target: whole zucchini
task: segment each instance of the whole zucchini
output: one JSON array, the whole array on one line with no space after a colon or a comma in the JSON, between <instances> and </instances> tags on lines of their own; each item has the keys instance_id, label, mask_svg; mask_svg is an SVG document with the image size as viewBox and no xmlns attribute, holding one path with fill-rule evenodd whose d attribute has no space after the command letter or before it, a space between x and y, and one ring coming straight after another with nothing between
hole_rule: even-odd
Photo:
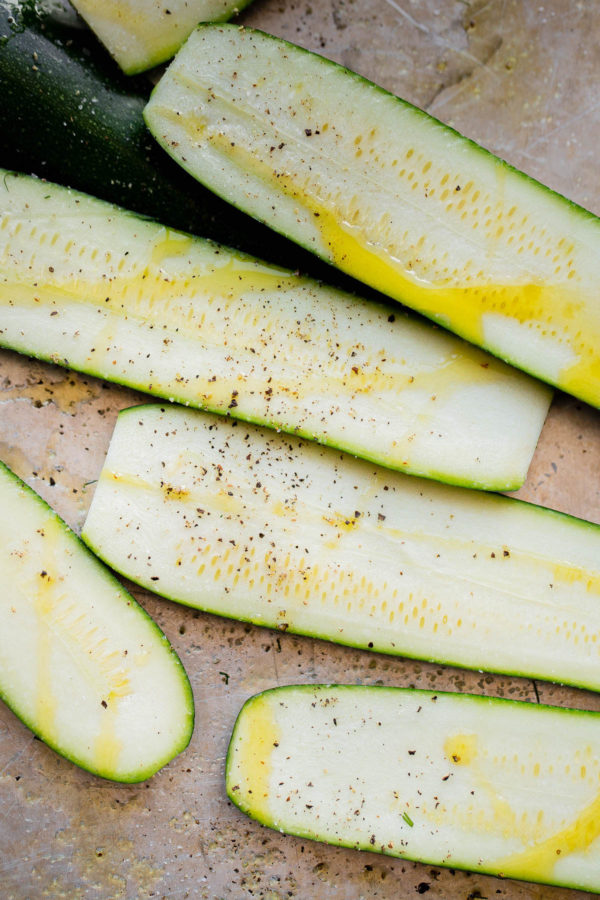
<instances>
[{"instance_id":1,"label":"whole zucchini","mask_svg":"<svg viewBox=\"0 0 600 900\"><path fill-rule=\"evenodd\" d=\"M92 194L158 220L163 224L208 237L293 268L302 268L319 277L331 267L315 266L310 254L302 254L292 244L263 227L198 184L167 156L148 132L141 115L152 85L144 78L127 78L65 0L5 0L0 6L0 82L3 91L0 106L0 164L3 168L32 173Z\"/></svg>"}]
</instances>

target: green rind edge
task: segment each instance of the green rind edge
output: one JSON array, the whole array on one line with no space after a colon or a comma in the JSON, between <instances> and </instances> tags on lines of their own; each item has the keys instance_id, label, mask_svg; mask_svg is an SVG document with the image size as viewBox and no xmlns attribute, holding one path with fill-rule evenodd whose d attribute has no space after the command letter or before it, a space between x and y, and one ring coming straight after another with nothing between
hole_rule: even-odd
<instances>
[{"instance_id":1,"label":"green rind edge","mask_svg":"<svg viewBox=\"0 0 600 900\"><path fill-rule=\"evenodd\" d=\"M315 57L331 68L343 71L355 81L365 85L371 90L394 100L403 107L423 119L434 123L442 130L452 135L471 148L489 158L503 168L532 184L536 188L565 204L572 210L586 218L597 223L600 228L600 218L579 204L545 185L487 149L471 138L467 137L451 126L446 124L429 113L341 64L312 50L307 49L297 44L259 29L227 23L199 23L193 31L240 31L258 35L278 44L284 45L299 53L309 57ZM151 92L147 106L160 86L159 81ZM162 146L162 142L147 122L147 126L152 132L155 138ZM191 173L199 181L203 180L197 175ZM287 236L296 243L297 239ZM146 120L146 108L143 116ZM314 253L314 249L306 247Z\"/></svg>"},{"instance_id":2,"label":"green rind edge","mask_svg":"<svg viewBox=\"0 0 600 900\"><path fill-rule=\"evenodd\" d=\"M168 397L145 384L132 379L127 381L110 378L109 373L99 371L91 367L77 366L58 361L56 357L22 351L0 338L0 348L12 351L26 357L35 359L92 377L159 398L172 405L217 415L225 418L274 431L280 431L345 454L394 472L467 489L491 492L510 492L518 490L523 486L527 476L527 469L510 481L484 480L464 480L442 472L410 466L398 467L383 458L368 454L360 447L330 442L303 429L283 422L269 421L236 412L235 416L228 410L198 403L187 397L179 396L176 385L168 393Z\"/></svg>"},{"instance_id":3,"label":"green rind edge","mask_svg":"<svg viewBox=\"0 0 600 900\"><path fill-rule=\"evenodd\" d=\"M65 358L61 359L55 354L34 353L17 348L9 341L4 340L0 333L0 347L22 355L65 368L172 402L171 398L180 405L220 415L275 430L279 429L285 432L349 454L393 471L461 487L490 491L515 491L524 485L534 449L525 467L509 479L465 479L438 471L421 469L413 466L398 467L376 455L365 454L360 447L336 443L320 438L301 428L280 422L272 422L239 413L232 416L230 411L195 402L188 397L180 396L175 383L167 396L134 379L120 380L111 377L109 372L103 372L92 366L74 366ZM48 182L48 190L58 189L76 198L83 197L100 204L118 216L131 220L158 224L153 219L78 190ZM231 252L241 259L262 263L263 261L245 252L173 228L177 233L186 234L194 240ZM341 290L347 298L358 306L365 304L380 309L398 310L392 302L388 305L383 298L375 302ZM0 168L0 178L4 183L7 177L31 182L32 176ZM264 263L291 277L296 274L289 269L268 262ZM409 309L402 309L402 314L415 321L421 320L419 314ZM308 276L301 276L303 282L318 286L322 283ZM332 291L340 292L339 288L331 286ZM552 398L551 393L548 400L548 406ZM454 333L446 332L455 338Z\"/></svg>"},{"instance_id":4,"label":"green rind edge","mask_svg":"<svg viewBox=\"0 0 600 900\"><path fill-rule=\"evenodd\" d=\"M170 656L178 672L180 681L187 701L189 725L181 739L167 756L158 763L145 770L122 774L118 778L114 778L108 773L82 762L74 753L66 752L57 742L47 739L34 722L19 712L17 705L11 702L0 688L0 698L19 719L27 727L47 745L61 756L86 771L110 781L121 783L136 783L148 779L188 746L193 733L195 714L193 695L190 681L183 664L164 633L153 619L89 548L39 494L14 473L1 459L0 470L7 474L21 491L34 500L41 509L53 519L67 537L78 554L85 554L94 565L100 578L129 602L134 609L149 623L153 632Z\"/></svg>"},{"instance_id":5,"label":"green rind edge","mask_svg":"<svg viewBox=\"0 0 600 900\"><path fill-rule=\"evenodd\" d=\"M102 551L86 533L86 523L84 523L81 538L94 554L119 574L144 589L177 604L229 620L244 622L281 633L286 633L323 640L342 646L379 653L384 655L447 665L470 671L481 671L481 666L477 664L470 666L464 662L445 657L434 657L414 655L404 650L395 651L385 647L380 647L374 641L372 646L352 642L311 631L296 630L291 625L283 629L248 616L243 617L177 598L169 594L157 592L155 583L136 578L122 569L104 555ZM600 531L600 525L584 520L563 512L551 509L516 498L510 498L491 492L485 492L483 498L492 502L513 504L518 503L542 515L569 521L574 527ZM523 672L517 670L486 668L485 671L503 675L535 679L596 691L600 691L600 671L597 684L565 679L558 680L548 675L541 675L537 672ZM140 410L148 409L156 411L165 411L166 407L153 404L125 408L119 412L118 418L139 414Z\"/></svg>"},{"instance_id":6,"label":"green rind edge","mask_svg":"<svg viewBox=\"0 0 600 900\"><path fill-rule=\"evenodd\" d=\"M334 69L341 70L353 79L374 91L392 99L418 117L433 123L439 128L460 141L472 150L492 160L497 166L527 182L540 192L584 219L595 222L600 228L600 219L588 210L514 166L465 135L423 110L335 61L284 39L260 30L241 25L241 30L260 36L289 47L294 51L315 57ZM143 117L149 131L168 155L203 186L242 212L313 254L323 262L336 267L335 263L325 252L321 252L308 241L275 227L270 221L247 210L243 204L227 197L202 178L202 173L197 171L173 152L169 144L154 127L148 113L148 107L160 86L160 82L155 85L143 112ZM560 383L540 374L511 355L488 347L484 342L480 346L492 355L523 372L556 388L563 389ZM411 308L420 315L434 322L439 327L466 340L468 336L459 329L449 329L440 319L443 315ZM195 30L240 30L240 26L224 24L200 23ZM588 396L586 392L575 395L596 408L600 408L600 402L596 396ZM402 296L389 297L397 302L404 303ZM366 288L371 287L365 282Z\"/></svg>"},{"instance_id":7,"label":"green rind edge","mask_svg":"<svg viewBox=\"0 0 600 900\"><path fill-rule=\"evenodd\" d=\"M288 685L267 689L246 699L236 718L225 758L225 785L227 796L238 809L252 820L267 828L295 837L323 843L337 847L373 853L394 858L404 859L421 864L451 869L457 869L496 877L507 883L511 881L530 882L526 877L520 878L512 875L506 878L497 870L483 866L476 869L453 858L451 862L446 862L442 859L420 857L395 852L385 853L369 844L359 844L322 838L301 829L287 830L242 804L236 798L231 781L231 774L233 750L241 720L253 703L264 695L290 692L333 691L369 692L380 691L426 697L449 697L459 702L474 703L482 702L488 705L506 704L531 707L533 715L548 713L596 718L600 716L599 712L532 703L512 699L471 694L377 685L353 685L332 683L334 684L310 684ZM600 894L600 889L565 881L535 879L533 883L570 888Z\"/></svg>"}]
</instances>

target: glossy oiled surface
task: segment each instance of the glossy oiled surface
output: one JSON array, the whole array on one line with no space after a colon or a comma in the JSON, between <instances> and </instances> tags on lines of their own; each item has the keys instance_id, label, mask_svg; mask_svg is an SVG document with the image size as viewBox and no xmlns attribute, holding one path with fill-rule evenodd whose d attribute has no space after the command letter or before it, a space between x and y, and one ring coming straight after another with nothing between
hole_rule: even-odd
<instances>
[{"instance_id":1,"label":"glossy oiled surface","mask_svg":"<svg viewBox=\"0 0 600 900\"><path fill-rule=\"evenodd\" d=\"M357 278L594 406L600 405L600 386L594 349L600 341L597 294L600 277L600 229L597 220L502 163L429 116L318 55L256 30L220 25L198 27L157 86L144 113L149 128L169 153L219 194Z\"/></svg>"},{"instance_id":2,"label":"glossy oiled surface","mask_svg":"<svg viewBox=\"0 0 600 900\"><path fill-rule=\"evenodd\" d=\"M285 837L253 823L227 803L223 784L224 756L236 713L248 695L276 684L333 681L461 690L596 709L600 702L593 694L522 679L487 676L336 647L319 641L266 631L205 615L135 592L173 642L189 672L196 699L197 727L189 749L147 784L123 788L81 773L35 739L4 706L0 710L0 877L4 897L169 898L325 898L335 900L426 897L464 900L468 897L569 900L586 894L443 870ZM526 171L600 214L596 158L600 135L600 109L596 91L600 62L596 39L599 15L588 5L482 0L476 3L397 0L323 0L318 4L280 0L256 0L244 20L333 57L432 112ZM81 527L119 408L144 400L143 396L3 352L0 356L0 456L48 499L71 524ZM522 496L600 522L600 413L562 395L555 401Z\"/></svg>"}]
</instances>

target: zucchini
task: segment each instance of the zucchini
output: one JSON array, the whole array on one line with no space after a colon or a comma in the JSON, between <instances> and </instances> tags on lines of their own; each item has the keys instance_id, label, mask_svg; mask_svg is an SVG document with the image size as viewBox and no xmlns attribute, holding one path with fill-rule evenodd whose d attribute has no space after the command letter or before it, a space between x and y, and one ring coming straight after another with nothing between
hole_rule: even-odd
<instances>
[{"instance_id":1,"label":"zucchini","mask_svg":"<svg viewBox=\"0 0 600 900\"><path fill-rule=\"evenodd\" d=\"M302 837L443 866L600 892L600 714L476 696L382 687L301 685L272 689L247 700L237 720L227 755L226 780L228 796L241 810L269 827Z\"/></svg>"},{"instance_id":2,"label":"zucchini","mask_svg":"<svg viewBox=\"0 0 600 900\"><path fill-rule=\"evenodd\" d=\"M512 490L523 482L551 399L548 389L461 341L419 321L199 239L162 227L99 201L48 183L0 172L0 345L164 397L305 435L391 467L472 486Z\"/></svg>"},{"instance_id":3,"label":"zucchini","mask_svg":"<svg viewBox=\"0 0 600 900\"><path fill-rule=\"evenodd\" d=\"M292 268L300 267L320 277L335 271L332 267L312 263L317 260L246 216L199 185L165 154L152 138L142 120L151 85L145 78L127 78L64 0L5 0L0 5L0 82L3 86L0 107L0 166L37 175L78 189L151 217L167 225L232 245Z\"/></svg>"},{"instance_id":4,"label":"zucchini","mask_svg":"<svg viewBox=\"0 0 600 900\"><path fill-rule=\"evenodd\" d=\"M217 193L360 280L519 367L596 406L600 405L600 307L597 286L600 281L600 222L596 217L547 189L421 111L328 60L266 34L236 27L205 25L195 31L154 90L144 115L152 133L177 161Z\"/></svg>"},{"instance_id":5,"label":"zucchini","mask_svg":"<svg viewBox=\"0 0 600 900\"><path fill-rule=\"evenodd\" d=\"M507 497L409 478L298 439L207 414L153 405L121 412L83 529L83 540L112 567L139 584L177 602L222 615L366 649L462 666L560 681L598 690L600 686L600 527Z\"/></svg>"},{"instance_id":6,"label":"zucchini","mask_svg":"<svg viewBox=\"0 0 600 900\"><path fill-rule=\"evenodd\" d=\"M0 698L50 747L90 772L115 781L137 782L148 778L187 746L193 729L193 700L187 675L163 633L118 581L99 563L60 518L4 464L0 463L0 583L4 599L0 602Z\"/></svg>"},{"instance_id":7,"label":"zucchini","mask_svg":"<svg viewBox=\"0 0 600 900\"><path fill-rule=\"evenodd\" d=\"M222 22L228 20L251 2L251 0L169 0L168 7L156 0L73 0L74 5L118 63L125 73L132 74L142 72L167 60L176 52L199 22Z\"/></svg>"}]
</instances>

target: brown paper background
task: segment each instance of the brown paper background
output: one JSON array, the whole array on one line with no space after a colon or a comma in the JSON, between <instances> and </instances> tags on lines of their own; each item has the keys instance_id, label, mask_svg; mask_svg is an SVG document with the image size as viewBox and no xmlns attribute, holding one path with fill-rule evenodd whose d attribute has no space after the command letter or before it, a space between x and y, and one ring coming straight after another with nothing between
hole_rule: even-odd
<instances>
[{"instance_id":1,"label":"brown paper background","mask_svg":"<svg viewBox=\"0 0 600 900\"><path fill-rule=\"evenodd\" d=\"M223 786L224 757L235 715L247 696L278 683L335 681L453 689L596 709L600 704L595 694L524 679L487 675L362 652L240 624L189 610L134 589L135 595L166 632L188 669L195 695L197 724L190 748L147 783L122 787L87 775L46 748L4 706L0 706L0 885L4 900L31 898L231 898L365 900L412 897L426 891L428 899L504 898L566 900L587 894L435 868L281 836L248 820L227 801ZM600 3L563 0L313 0L256 0L242 20L328 55L421 106L553 188L600 214L600 100L598 96ZM140 394L0 351L0 456L44 496L74 528L81 527L118 410L143 400ZM600 522L600 413L560 394L554 402L521 497Z\"/></svg>"}]
</instances>

